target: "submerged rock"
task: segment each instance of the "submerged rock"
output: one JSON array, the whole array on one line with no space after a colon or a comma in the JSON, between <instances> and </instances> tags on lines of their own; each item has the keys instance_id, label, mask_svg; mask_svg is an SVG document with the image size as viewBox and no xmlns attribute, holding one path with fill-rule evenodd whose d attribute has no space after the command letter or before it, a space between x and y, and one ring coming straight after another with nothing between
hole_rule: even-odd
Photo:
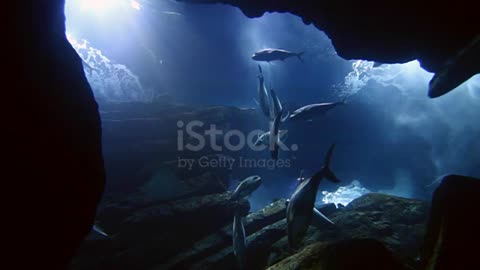
<instances>
[{"instance_id":1,"label":"submerged rock","mask_svg":"<svg viewBox=\"0 0 480 270\"><path fill-rule=\"evenodd\" d=\"M207 265L213 266L218 264L229 265L231 266L235 264L235 259L232 255L232 223L226 226L216 232L194 243L190 249L177 255L166 263L154 269L187 269L191 264L195 264L200 268L208 268ZM272 224L276 224L276 222L285 218L285 199L281 199L256 212L250 214L245 218L244 225L248 237L249 247L249 258L257 257L250 254L256 245L256 250L260 250L261 242L259 235L262 235L263 239L266 238L279 231L275 231L275 227L265 228ZM285 233L282 231L280 237Z\"/></svg>"},{"instance_id":2,"label":"submerged rock","mask_svg":"<svg viewBox=\"0 0 480 270\"><path fill-rule=\"evenodd\" d=\"M389 261L391 257L390 251L403 262L411 264L418 253L422 238L427 210L426 202L402 198L381 194L369 194L361 197L342 209L332 208L329 204L319 208L324 214L335 222L335 226L327 226L321 229L310 226L303 245L308 245L320 242L326 245L342 240L371 238L377 240L380 246L366 242L366 247L377 250L384 250L386 260L397 266L393 260ZM280 200L255 213L250 214L246 219L245 226L248 237L248 269L264 269L270 265L276 264L293 254L289 248L286 235L285 200ZM231 224L197 242L185 252L179 254L167 264L159 265L156 269L237 269L236 261L231 249ZM304 267L301 263L299 267Z\"/></svg>"},{"instance_id":3,"label":"submerged rock","mask_svg":"<svg viewBox=\"0 0 480 270\"><path fill-rule=\"evenodd\" d=\"M72 269L146 269L170 258L189 247L197 240L231 222L233 215L234 207L239 207L244 214L248 213L249 207L248 201L243 201L238 204L229 200L231 192L191 198L177 201L153 203L136 208L124 206L128 203L111 204L100 211L98 219L105 229L112 237L107 240L86 242L72 264Z\"/></svg>"},{"instance_id":4,"label":"submerged rock","mask_svg":"<svg viewBox=\"0 0 480 270\"><path fill-rule=\"evenodd\" d=\"M313 269L344 270L368 269L370 270L401 270L406 269L381 242L374 240L367 239L365 240L348 240L332 243L321 242L315 243L305 247L299 252L287 258L268 268L268 270L306 270Z\"/></svg>"},{"instance_id":5,"label":"submerged rock","mask_svg":"<svg viewBox=\"0 0 480 270\"><path fill-rule=\"evenodd\" d=\"M129 201L111 203L100 210L99 221L112 238L108 240L95 241L86 243L73 265L72 269L237 269L236 259L232 250L232 237L233 203L228 200L232 193L228 192L169 202L154 202L133 198ZM337 265L344 258L353 258L356 252L363 249L380 253L383 265L391 264L396 267L387 249L403 262L411 265L418 255L422 240L427 211L427 202L401 198L383 194L367 194L351 202L347 207L339 209L326 205L318 208L336 224L319 228L310 226L299 253L288 248L285 213L286 200L278 200L260 210L245 217L244 224L248 240L247 269L264 269L269 266L303 269L308 265L315 267L320 263L347 269L348 265ZM366 258L363 263L367 265L372 261ZM248 205L244 204L244 213L248 212ZM323 254L333 259L327 260L319 254ZM375 239L362 242L354 239ZM343 241L352 240L351 245ZM312 255L314 251L319 251L317 255Z\"/></svg>"},{"instance_id":6,"label":"submerged rock","mask_svg":"<svg viewBox=\"0 0 480 270\"><path fill-rule=\"evenodd\" d=\"M458 269L473 269L478 268L478 249L474 248L480 241L480 220L476 215L480 202L480 179L456 175L449 175L444 177L442 182L433 195L431 211L422 255L422 267L425 269L437 270Z\"/></svg>"},{"instance_id":7,"label":"submerged rock","mask_svg":"<svg viewBox=\"0 0 480 270\"><path fill-rule=\"evenodd\" d=\"M381 242L397 256L412 265L419 254L427 216L427 203L423 201L401 198L384 194L371 193L362 196L353 201L345 208L338 209L332 213L325 212L326 216L332 220L336 225L320 230L311 226L310 227L304 240L304 245L308 245L319 241L324 242L331 242L349 239L375 239ZM275 263L289 255L288 243L286 236L276 243L270 258L270 263Z\"/></svg>"}]
</instances>

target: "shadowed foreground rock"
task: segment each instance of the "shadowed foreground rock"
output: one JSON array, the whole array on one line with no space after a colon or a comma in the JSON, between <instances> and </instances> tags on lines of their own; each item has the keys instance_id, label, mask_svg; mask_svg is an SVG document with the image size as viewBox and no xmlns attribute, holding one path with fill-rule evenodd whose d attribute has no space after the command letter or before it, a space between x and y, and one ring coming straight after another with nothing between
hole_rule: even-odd
<instances>
[{"instance_id":1,"label":"shadowed foreground rock","mask_svg":"<svg viewBox=\"0 0 480 270\"><path fill-rule=\"evenodd\" d=\"M216 257L227 257L227 262L223 264L231 265L235 263L233 256L231 256L232 251L231 247L232 243L232 225L231 223L216 232L198 241L187 251L179 254L165 264L159 266L157 269L185 269L191 264L201 264L201 261L205 260L204 264L208 263L212 265L216 263L213 261L209 261L207 257L211 256L213 254L220 253L221 255ZM274 223L285 218L285 200L283 199L277 201L258 211L250 214L245 218L244 225L247 234L253 232L257 232L264 227ZM252 241L253 237L249 237L249 241ZM214 255L211 259L212 260L216 259ZM271 240L276 238L270 237ZM281 234L283 237L283 229Z\"/></svg>"},{"instance_id":2,"label":"shadowed foreground rock","mask_svg":"<svg viewBox=\"0 0 480 270\"><path fill-rule=\"evenodd\" d=\"M102 194L105 179L101 143L101 129L99 113L92 91L84 74L81 60L66 38L65 33L64 0L39 1L34 0L7 2L9 13L7 17L5 38L9 40L6 45L4 65L7 73L2 76L4 80L2 112L3 117L2 126L2 152L4 159L2 166L2 180L8 184L2 188L14 199L9 201L15 206L6 206L12 211L4 216L9 220L5 229L13 237L12 242L3 242L16 256L7 255L7 261L1 262L10 268L12 264L19 269L41 268L46 269L65 269L83 239L89 232L93 224L97 204ZM8 258L15 258L15 263L8 263ZM29 259L17 259L27 255Z\"/></svg>"},{"instance_id":3,"label":"shadowed foreground rock","mask_svg":"<svg viewBox=\"0 0 480 270\"><path fill-rule=\"evenodd\" d=\"M354 200L346 207L329 214L327 210L325 213L335 224L335 226L330 226L320 229L310 226L303 243L307 245L317 242L333 242L352 239L374 239L380 241L400 259L409 264L414 264L415 259L419 254L423 236L425 229L425 224L428 210L426 202L387 195L374 193L370 193L362 196ZM269 264L273 264L286 257L292 254L288 247L287 236L286 236L273 245Z\"/></svg>"},{"instance_id":4,"label":"shadowed foreground rock","mask_svg":"<svg viewBox=\"0 0 480 270\"><path fill-rule=\"evenodd\" d=\"M165 203L156 203L137 201L111 203L101 209L99 219L106 231L114 235L112 240L87 242L75 262L73 269L233 269L237 269L236 260L232 250L232 225L233 215L230 202L226 201L229 193L224 193ZM313 243L333 243L346 240L371 238L380 242L399 259L404 263L411 264L418 253L423 234L427 210L426 202L407 199L381 194L367 194L355 200L343 209L332 209L330 204L318 208L336 224L322 228L310 226L302 248ZM249 270L264 269L296 253L289 248L286 233L285 200L279 200L247 216L244 223L248 241L247 265ZM348 255L349 250L340 244L340 251ZM382 249L375 245L366 246L380 251Z\"/></svg>"},{"instance_id":5,"label":"shadowed foreground rock","mask_svg":"<svg viewBox=\"0 0 480 270\"><path fill-rule=\"evenodd\" d=\"M354 270L358 269L379 270L403 270L408 269L403 266L381 242L374 240L366 239L368 240L349 240L333 243L318 242L305 247L299 252L291 256L268 268L268 270L312 270L316 269L335 270Z\"/></svg>"},{"instance_id":6,"label":"shadowed foreground rock","mask_svg":"<svg viewBox=\"0 0 480 270\"><path fill-rule=\"evenodd\" d=\"M243 201L238 205L229 200L231 193L216 194L170 202L145 202L143 206L139 204L132 204L128 202L112 203L101 210L98 217L99 222L112 237L108 239L93 241L86 241L72 264L72 269L148 269L154 265L166 260L190 246L198 239L217 230L232 221L233 215L233 208L238 206L245 215L249 211L249 205L247 201ZM138 208L134 208L130 205L137 205Z\"/></svg>"},{"instance_id":7,"label":"shadowed foreground rock","mask_svg":"<svg viewBox=\"0 0 480 270\"><path fill-rule=\"evenodd\" d=\"M475 213L478 213L480 204L480 179L454 175L445 176L440 186L435 191L432 202L432 206L422 259L423 269L436 270L459 269L473 269L478 268L478 250L476 247L480 241L480 220Z\"/></svg>"}]
</instances>

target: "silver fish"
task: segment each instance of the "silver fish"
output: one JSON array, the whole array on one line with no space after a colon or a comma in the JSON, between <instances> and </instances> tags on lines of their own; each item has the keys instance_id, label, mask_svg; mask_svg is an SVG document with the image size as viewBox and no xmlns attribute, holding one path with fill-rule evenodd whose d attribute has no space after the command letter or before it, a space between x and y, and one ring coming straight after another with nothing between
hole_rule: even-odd
<instances>
[{"instance_id":1,"label":"silver fish","mask_svg":"<svg viewBox=\"0 0 480 270\"><path fill-rule=\"evenodd\" d=\"M258 93L258 104L262 111L265 116L270 118L270 104L269 100L270 100L266 87L265 88L263 73L260 65L258 65L259 71L258 80L259 78Z\"/></svg>"},{"instance_id":2,"label":"silver fish","mask_svg":"<svg viewBox=\"0 0 480 270\"><path fill-rule=\"evenodd\" d=\"M246 235L242 219L242 216L238 214L238 211L235 211L233 222L233 231L232 236L233 248L233 252L237 259L238 265L240 269L246 269L247 253L247 244Z\"/></svg>"},{"instance_id":3,"label":"silver fish","mask_svg":"<svg viewBox=\"0 0 480 270\"><path fill-rule=\"evenodd\" d=\"M243 180L242 180L233 193L230 199L234 201L238 201L250 195L262 184L261 177L255 175L247 177Z\"/></svg>"},{"instance_id":4,"label":"silver fish","mask_svg":"<svg viewBox=\"0 0 480 270\"><path fill-rule=\"evenodd\" d=\"M269 49L264 49L254 53L251 58L256 61L263 61L268 62L280 60L283 61L288 58L292 57L296 57L302 62L304 61L301 57L304 53L305 52L295 53L284 50L279 49L267 48Z\"/></svg>"},{"instance_id":5,"label":"silver fish","mask_svg":"<svg viewBox=\"0 0 480 270\"><path fill-rule=\"evenodd\" d=\"M311 104L300 108L294 111L290 116L290 120L310 120L318 116L324 115L329 111L333 109L339 105L341 105L345 104L345 101L339 101L341 102L323 103Z\"/></svg>"},{"instance_id":6,"label":"silver fish","mask_svg":"<svg viewBox=\"0 0 480 270\"><path fill-rule=\"evenodd\" d=\"M302 240L308 228L312 221L313 210L318 188L321 181L324 178L336 183L341 182L330 169L330 161L335 145L333 144L328 151L321 169L310 178L302 181L293 194L290 199L290 202L287 207L287 230L289 246L295 249Z\"/></svg>"}]
</instances>

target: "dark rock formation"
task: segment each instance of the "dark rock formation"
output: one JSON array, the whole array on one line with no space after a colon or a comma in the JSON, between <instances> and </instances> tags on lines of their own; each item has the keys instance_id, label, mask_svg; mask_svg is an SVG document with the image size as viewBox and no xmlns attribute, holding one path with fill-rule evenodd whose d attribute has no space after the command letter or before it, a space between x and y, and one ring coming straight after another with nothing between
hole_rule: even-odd
<instances>
[{"instance_id":1,"label":"dark rock formation","mask_svg":"<svg viewBox=\"0 0 480 270\"><path fill-rule=\"evenodd\" d=\"M457 56L458 52L464 49L480 32L479 28L473 23L478 14L474 11L474 1L442 2L430 0L420 2L413 0L407 0L397 4L386 1L377 0L355 1L319 1L311 0L307 1L285 0L280 1L270 0L183 0L183 2L206 3L224 3L239 7L247 17L260 17L266 12L289 12L302 18L304 22L308 24L312 23L329 36L339 56L348 59L361 59L385 63L404 63L415 59L419 60L423 68L431 72L440 72L447 61ZM480 72L480 67L477 63L473 69L469 66L466 74L455 74L454 85L448 85L451 89L470 77Z\"/></svg>"},{"instance_id":2,"label":"dark rock formation","mask_svg":"<svg viewBox=\"0 0 480 270\"><path fill-rule=\"evenodd\" d=\"M135 202L129 202L111 203L99 211L98 221L112 237L106 240L85 242L79 254L72 264L72 269L148 269L169 259L192 245L201 238L232 222L233 216L233 208L238 206L245 215L249 209L249 202L243 201L239 205L229 200L231 193L225 193L191 198L172 202L146 203L142 205ZM134 204L139 208L132 208Z\"/></svg>"},{"instance_id":3,"label":"dark rock formation","mask_svg":"<svg viewBox=\"0 0 480 270\"><path fill-rule=\"evenodd\" d=\"M478 179L455 175L450 175L445 177L439 187L435 191L432 202L431 210L422 258L423 269L445 270L448 269L473 269L478 267L478 250L474 248L480 241L480 222L474 213L477 213L480 205L480 179Z\"/></svg>"},{"instance_id":4,"label":"dark rock formation","mask_svg":"<svg viewBox=\"0 0 480 270\"><path fill-rule=\"evenodd\" d=\"M262 269L266 264L271 244L285 235L285 200L283 199L275 202L258 211L247 216L244 223L245 229L248 236L249 245L248 258L249 269ZM232 252L232 225L231 223L214 233L197 242L187 251L179 254L166 263L158 267L158 269L185 269L192 265L199 269L220 268L224 269L234 267L236 262Z\"/></svg>"},{"instance_id":5,"label":"dark rock formation","mask_svg":"<svg viewBox=\"0 0 480 270\"><path fill-rule=\"evenodd\" d=\"M332 243L326 243L320 242L309 245L296 254L291 256L268 268L268 270L299 270L318 269L341 270L354 270L359 269L382 270L388 269L391 270L403 270L407 269L401 262L397 260L385 246L379 241L368 239L362 240L348 240Z\"/></svg>"},{"instance_id":6,"label":"dark rock formation","mask_svg":"<svg viewBox=\"0 0 480 270\"><path fill-rule=\"evenodd\" d=\"M347 207L341 209L329 215L324 212L336 225L333 227L326 227L320 230L311 226L304 240L304 245L312 244L318 241L325 242L331 242L350 239L375 239L381 242L403 261L409 264L415 264L415 259L419 254L423 236L425 229L425 224L428 210L426 202L396 197L388 195L371 193L358 198L350 203ZM286 237L274 245L274 252L270 258L272 264L289 255L288 243Z\"/></svg>"},{"instance_id":7,"label":"dark rock formation","mask_svg":"<svg viewBox=\"0 0 480 270\"><path fill-rule=\"evenodd\" d=\"M86 242L72 269L162 269L237 269L236 260L232 250L232 222L231 203L225 200L227 193L177 201L171 203L159 202L148 202L133 198L128 201L111 203L100 209L99 221L108 233L113 234L112 240L94 241ZM303 247L317 242L328 243L352 239L375 239L379 241L404 263L412 264L419 253L426 217L426 203L419 201L378 194L368 194L357 199L345 208L333 210L328 205L324 207L326 215L335 222L335 226L325 226L325 228L310 227ZM285 200L278 200L262 209L247 216L244 223L248 241L247 269L264 269L292 255L294 251L289 249L286 235ZM386 248L373 244L365 247L377 250ZM349 250L340 249L339 253L348 255Z\"/></svg>"},{"instance_id":8,"label":"dark rock formation","mask_svg":"<svg viewBox=\"0 0 480 270\"><path fill-rule=\"evenodd\" d=\"M101 149L101 139L100 118L92 92L84 74L81 60L66 39L64 23L64 0L41 1L29 0L9 3L14 9L8 8L10 14L7 19L8 31L5 36L7 40L5 51L6 61L2 61L6 69L3 96L2 114L7 122L3 122L3 151L6 162L3 166L3 179L11 185L3 188L15 198L11 201L14 206L12 215L6 215L10 228L6 228L14 237L13 243L5 243L12 251L22 253L17 256L8 256L16 259L15 267L21 269L32 268L25 265L34 262L36 268L59 269L65 268L81 242L90 230L94 219L96 206L103 190L104 180L104 170ZM28 254L28 260L17 259Z\"/></svg>"}]
</instances>

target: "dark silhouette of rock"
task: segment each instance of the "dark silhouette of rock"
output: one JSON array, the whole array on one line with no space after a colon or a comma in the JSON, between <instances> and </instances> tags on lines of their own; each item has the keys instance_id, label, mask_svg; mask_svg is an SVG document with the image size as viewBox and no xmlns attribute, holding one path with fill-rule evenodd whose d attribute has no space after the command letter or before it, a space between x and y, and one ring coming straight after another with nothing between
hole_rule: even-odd
<instances>
[{"instance_id":1,"label":"dark silhouette of rock","mask_svg":"<svg viewBox=\"0 0 480 270\"><path fill-rule=\"evenodd\" d=\"M197 242L188 250L179 254L167 262L159 266L158 269L186 269L193 265L197 265L198 268L235 267L235 258L232 254L232 224L230 224ZM248 256L249 258L249 269L253 269L253 264L265 266L269 251L268 247L278 238L284 236L285 216L285 198L274 202L259 211L249 214L245 219L244 224L246 233L249 234L248 240L255 243L249 246ZM284 221L273 226L280 220ZM274 225L264 230L262 230L271 225ZM277 228L282 225L281 229Z\"/></svg>"},{"instance_id":2,"label":"dark silhouette of rock","mask_svg":"<svg viewBox=\"0 0 480 270\"><path fill-rule=\"evenodd\" d=\"M456 175L449 175L444 177L442 182L434 193L422 257L422 268L435 270L458 269L474 269L478 267L478 253L475 247L480 241L480 220L476 215L480 202L480 179Z\"/></svg>"},{"instance_id":3,"label":"dark silhouette of rock","mask_svg":"<svg viewBox=\"0 0 480 270\"><path fill-rule=\"evenodd\" d=\"M413 265L420 252L420 248L425 229L425 225L427 217L427 202L402 198L384 194L370 193L357 198L345 207L330 214L326 214L336 225L326 227L320 230L311 226L308 231L303 243L305 246L316 242L332 242L351 239L374 239L380 241L404 262ZM289 255L288 243L285 238L275 244L274 252L270 258L271 263L275 263Z\"/></svg>"},{"instance_id":4,"label":"dark silhouette of rock","mask_svg":"<svg viewBox=\"0 0 480 270\"><path fill-rule=\"evenodd\" d=\"M238 203L229 200L231 192L222 193L190 198L176 201L162 202L145 202L139 203L134 201L112 202L99 210L98 221L112 238L106 240L85 242L72 265L71 269L147 269L163 263L177 254L185 250L204 237L218 230L227 224L232 223L234 208L239 209L241 213L246 214L250 208L248 201L242 201Z\"/></svg>"},{"instance_id":5,"label":"dark silhouette of rock","mask_svg":"<svg viewBox=\"0 0 480 270\"><path fill-rule=\"evenodd\" d=\"M83 239L92 228L97 204L103 191L105 177L101 149L101 130L99 113L93 94L85 77L81 60L66 38L64 22L64 0L41 1L28 0L7 3L9 14L6 25L8 29L5 36L8 41L3 64L7 71L3 74L5 89L2 94L3 124L3 148L4 160L2 178L12 186L3 189L12 195L13 214L4 216L9 220L7 229L14 238L11 243L5 243L11 251L21 253L17 256L6 256L15 259L15 269L29 269L28 264L34 264L35 268L58 269L65 269ZM29 259L17 259L25 256Z\"/></svg>"},{"instance_id":6,"label":"dark silhouette of rock","mask_svg":"<svg viewBox=\"0 0 480 270\"><path fill-rule=\"evenodd\" d=\"M407 269L401 262L397 260L389 250L379 241L368 239L358 239L356 240L348 240L332 243L326 243L320 242L307 246L298 253L289 257L270 267L268 270L299 270L318 269L341 270L354 270L358 269L381 270L403 270Z\"/></svg>"}]
</instances>

